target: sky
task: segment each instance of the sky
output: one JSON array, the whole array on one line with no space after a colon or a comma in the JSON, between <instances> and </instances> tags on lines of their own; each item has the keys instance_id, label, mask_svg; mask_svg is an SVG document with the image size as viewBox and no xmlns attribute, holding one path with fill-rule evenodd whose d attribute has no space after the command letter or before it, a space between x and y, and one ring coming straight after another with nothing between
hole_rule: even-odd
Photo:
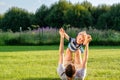
<instances>
[{"instance_id":1,"label":"sky","mask_svg":"<svg viewBox=\"0 0 120 80\"><path fill-rule=\"evenodd\" d=\"M9 8L13 7L17 7L25 9L30 12L35 13L35 11L39 8L40 8L41 5L44 4L48 6L48 7L52 5L50 4L55 4L53 3L60 1L58 0L0 0L0 14L5 14L3 13L8 12L6 11L10 9ZM101 4L105 4L110 5L118 3L120 3L120 0L87 0L88 2L92 3L93 6L97 6ZM80 3L86 0L67 0L68 1L72 2L74 4L79 2Z\"/></svg>"}]
</instances>

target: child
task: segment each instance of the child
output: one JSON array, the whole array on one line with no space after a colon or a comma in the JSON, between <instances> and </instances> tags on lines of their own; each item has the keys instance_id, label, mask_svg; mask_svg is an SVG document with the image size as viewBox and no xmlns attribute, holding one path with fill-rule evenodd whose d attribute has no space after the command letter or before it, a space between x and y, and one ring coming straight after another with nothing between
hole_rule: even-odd
<instances>
[{"instance_id":1,"label":"child","mask_svg":"<svg viewBox=\"0 0 120 80\"><path fill-rule=\"evenodd\" d=\"M69 41L67 52L71 52L69 53L75 52L75 51L80 49L81 53L85 52L84 51L83 46L84 44L85 46L88 41L86 42L85 38L89 38L89 42L90 40L91 42L91 36L86 33L85 31L79 32L76 38L72 38L68 36L64 30L65 29L62 29L64 33L65 38Z\"/></svg>"}]
</instances>

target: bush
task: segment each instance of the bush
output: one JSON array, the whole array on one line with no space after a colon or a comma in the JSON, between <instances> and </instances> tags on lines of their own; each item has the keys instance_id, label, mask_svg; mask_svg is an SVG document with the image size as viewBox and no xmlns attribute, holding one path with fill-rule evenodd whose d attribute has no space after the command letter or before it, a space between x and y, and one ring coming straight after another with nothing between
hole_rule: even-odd
<instances>
[{"instance_id":1,"label":"bush","mask_svg":"<svg viewBox=\"0 0 120 80\"><path fill-rule=\"evenodd\" d=\"M59 35L58 29L52 28L48 28L49 27L45 28L39 28L36 30L29 31L19 32L14 33L12 32L0 32L0 45L58 45L59 43L60 36ZM105 30L103 31L95 29L89 28L90 29L82 28L84 29L72 28L68 28L67 30L66 28L66 32L70 37L74 37L75 38L78 33L78 32L83 31L85 31L92 36L92 43L91 41L90 45L120 45L120 32L119 32L112 30ZM69 41L65 40L65 44L68 44L68 42Z\"/></svg>"}]
</instances>

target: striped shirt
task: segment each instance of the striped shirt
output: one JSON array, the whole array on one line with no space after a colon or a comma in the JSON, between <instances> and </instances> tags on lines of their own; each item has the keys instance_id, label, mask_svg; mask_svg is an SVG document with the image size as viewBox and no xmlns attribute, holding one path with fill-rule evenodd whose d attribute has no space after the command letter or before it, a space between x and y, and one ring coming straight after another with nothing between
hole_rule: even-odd
<instances>
[{"instance_id":1,"label":"striped shirt","mask_svg":"<svg viewBox=\"0 0 120 80\"><path fill-rule=\"evenodd\" d=\"M77 44L75 38L69 38L69 42L68 47L72 52L77 51L75 50L80 49L81 53L85 52L84 51L83 46L82 44Z\"/></svg>"}]
</instances>

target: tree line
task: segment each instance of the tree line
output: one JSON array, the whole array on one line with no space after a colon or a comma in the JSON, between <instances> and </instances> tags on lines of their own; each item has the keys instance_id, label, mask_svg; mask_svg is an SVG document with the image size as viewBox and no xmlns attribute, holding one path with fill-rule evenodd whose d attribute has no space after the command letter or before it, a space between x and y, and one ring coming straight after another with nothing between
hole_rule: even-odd
<instances>
[{"instance_id":1,"label":"tree line","mask_svg":"<svg viewBox=\"0 0 120 80\"><path fill-rule=\"evenodd\" d=\"M16 7L12 7L7 11L3 14L0 14L0 28L2 31L6 31L11 30L14 32L19 31L22 29L24 32L24 30L33 29L40 27L47 27L47 26L55 28L59 28L62 26L64 26L66 28L70 27L83 28L88 28L90 27L103 30L104 29L108 30L109 29L120 31L120 3L111 5L102 4L97 6L93 6L90 2L86 1L85 1L81 3L72 4L72 3L65 0L59 0L59 1L53 4L49 7L45 5L44 4L37 9L35 13L31 13L24 9Z\"/></svg>"}]
</instances>

